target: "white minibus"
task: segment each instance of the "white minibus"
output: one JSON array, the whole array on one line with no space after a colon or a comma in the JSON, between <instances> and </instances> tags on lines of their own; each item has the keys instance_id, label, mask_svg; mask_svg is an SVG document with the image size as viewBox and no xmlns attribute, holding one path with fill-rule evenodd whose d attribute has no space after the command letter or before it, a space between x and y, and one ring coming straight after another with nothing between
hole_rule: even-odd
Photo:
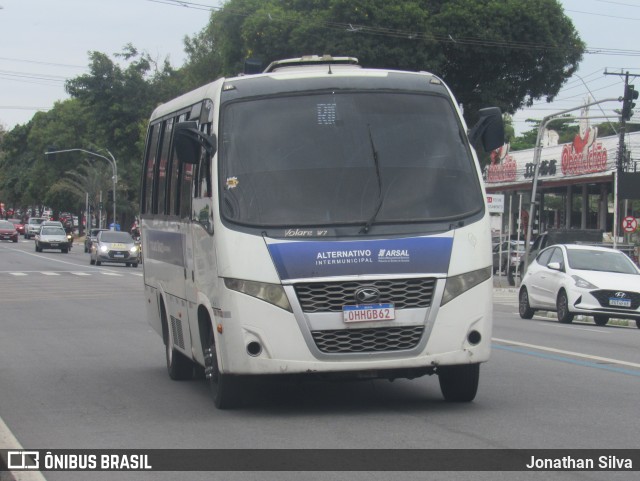
<instances>
[{"instance_id":1,"label":"white minibus","mask_svg":"<svg viewBox=\"0 0 640 481\"><path fill-rule=\"evenodd\" d=\"M489 214L479 165L473 145L489 151L503 144L504 130L499 108L480 109L476 126L468 131L453 94L441 79L430 73L361 68L351 57L312 56L273 62L263 73L219 79L157 107L150 118L142 170L140 215L147 319L165 343L167 368L171 379L187 379L204 372L216 407L223 409L241 405L247 381L267 375L390 380L437 374L442 394L447 401L468 402L476 397L480 363L489 360L492 323L492 258Z\"/></svg>"}]
</instances>

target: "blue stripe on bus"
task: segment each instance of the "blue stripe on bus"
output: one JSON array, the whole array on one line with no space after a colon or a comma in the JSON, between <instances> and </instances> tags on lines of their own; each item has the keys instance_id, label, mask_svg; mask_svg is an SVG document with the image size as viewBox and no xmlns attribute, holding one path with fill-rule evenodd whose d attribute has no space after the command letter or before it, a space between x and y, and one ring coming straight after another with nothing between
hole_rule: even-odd
<instances>
[{"instance_id":1,"label":"blue stripe on bus","mask_svg":"<svg viewBox=\"0 0 640 481\"><path fill-rule=\"evenodd\" d=\"M363 241L301 241L272 243L268 245L269 251L281 279L311 278L316 277L354 275L438 273L447 273L450 261L453 241L452 237L416 237L397 239L382 239Z\"/></svg>"}]
</instances>

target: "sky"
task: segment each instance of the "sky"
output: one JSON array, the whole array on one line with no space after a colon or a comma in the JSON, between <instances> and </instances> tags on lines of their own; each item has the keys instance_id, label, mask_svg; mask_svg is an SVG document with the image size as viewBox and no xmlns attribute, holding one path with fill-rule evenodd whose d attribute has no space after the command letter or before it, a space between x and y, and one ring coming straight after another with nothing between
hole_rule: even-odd
<instances>
[{"instance_id":1,"label":"sky","mask_svg":"<svg viewBox=\"0 0 640 481\"><path fill-rule=\"evenodd\" d=\"M183 39L200 31L208 24L209 12L206 8L191 8L177 5L174 0L0 0L0 124L7 130L29 121L37 111L50 109L56 101L68 98L64 90L64 81L88 72L89 51L99 51L111 55L122 51L128 42L162 61L167 56L174 67L180 67L185 59ZM604 75L605 70L611 73L628 72L640 76L640 0L561 0L562 5L588 48L576 76L570 79L551 105L541 99L532 108L515 113L514 124L517 133L531 129L526 118L538 119L556 112L577 107L583 102L590 90L595 100L620 97L624 90L624 77L616 75ZM219 7L223 0L190 0L190 4ZM614 115L613 110L621 107L619 102L602 104L605 115ZM593 107L589 115L603 114L597 107ZM640 123L640 107L636 119ZM636 83L640 91L640 78Z\"/></svg>"},{"instance_id":2,"label":"sky","mask_svg":"<svg viewBox=\"0 0 640 481\"><path fill-rule=\"evenodd\" d=\"M110 55L121 52L128 43L162 61L167 56L174 67L180 67L185 60L183 37L197 34L207 25L210 12L204 9L182 7L160 0L0 0L0 98L0 122L6 130L29 121L37 111L50 109L56 101L69 98L64 89L64 81L88 72L89 51L98 51ZM197 4L219 6L219 0L193 0Z\"/></svg>"}]
</instances>

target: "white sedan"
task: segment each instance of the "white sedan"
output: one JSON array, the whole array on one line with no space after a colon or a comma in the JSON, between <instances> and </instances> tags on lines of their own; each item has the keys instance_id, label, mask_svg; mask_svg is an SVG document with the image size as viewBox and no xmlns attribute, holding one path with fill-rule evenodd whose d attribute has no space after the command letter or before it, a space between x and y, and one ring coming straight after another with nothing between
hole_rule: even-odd
<instances>
[{"instance_id":1,"label":"white sedan","mask_svg":"<svg viewBox=\"0 0 640 481\"><path fill-rule=\"evenodd\" d=\"M558 321L562 323L570 323L576 314L593 316L595 324L603 326L612 318L636 320L636 324L640 329L640 270L627 255L616 249L581 245L563 244L551 246L541 251L527 269L519 291L519 314L522 319L531 319L537 309L557 312Z\"/></svg>"}]
</instances>

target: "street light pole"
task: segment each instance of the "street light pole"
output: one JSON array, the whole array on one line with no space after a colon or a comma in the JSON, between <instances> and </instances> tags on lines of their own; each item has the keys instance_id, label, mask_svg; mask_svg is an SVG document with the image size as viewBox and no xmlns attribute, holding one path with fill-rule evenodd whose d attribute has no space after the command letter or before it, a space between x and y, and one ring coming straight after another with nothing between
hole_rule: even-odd
<instances>
[{"instance_id":1,"label":"street light pole","mask_svg":"<svg viewBox=\"0 0 640 481\"><path fill-rule=\"evenodd\" d=\"M544 130L549 123L561 115L590 106L613 101L620 101L622 98L609 98L604 100L587 103L578 107L564 110L544 117L539 125L534 153L534 172L532 184L532 189L528 222L526 235L524 259L523 269L521 275L527 270L529 260L531 237L535 213L537 188L542 148L542 138ZM614 220L614 235L616 226Z\"/></svg>"},{"instance_id":2,"label":"street light pole","mask_svg":"<svg viewBox=\"0 0 640 481\"><path fill-rule=\"evenodd\" d=\"M49 151L45 152L45 155L55 154L59 153L76 152L81 152L97 157L101 158L105 160L111 165L113 174L112 178L113 182L113 219L114 229L115 231L116 219L116 195L117 173L117 165L116 160L112 153L107 149L103 149L108 153L109 157L106 157L100 154L90 151L83 149L77 148L72 149L67 149L63 150Z\"/></svg>"}]
</instances>

